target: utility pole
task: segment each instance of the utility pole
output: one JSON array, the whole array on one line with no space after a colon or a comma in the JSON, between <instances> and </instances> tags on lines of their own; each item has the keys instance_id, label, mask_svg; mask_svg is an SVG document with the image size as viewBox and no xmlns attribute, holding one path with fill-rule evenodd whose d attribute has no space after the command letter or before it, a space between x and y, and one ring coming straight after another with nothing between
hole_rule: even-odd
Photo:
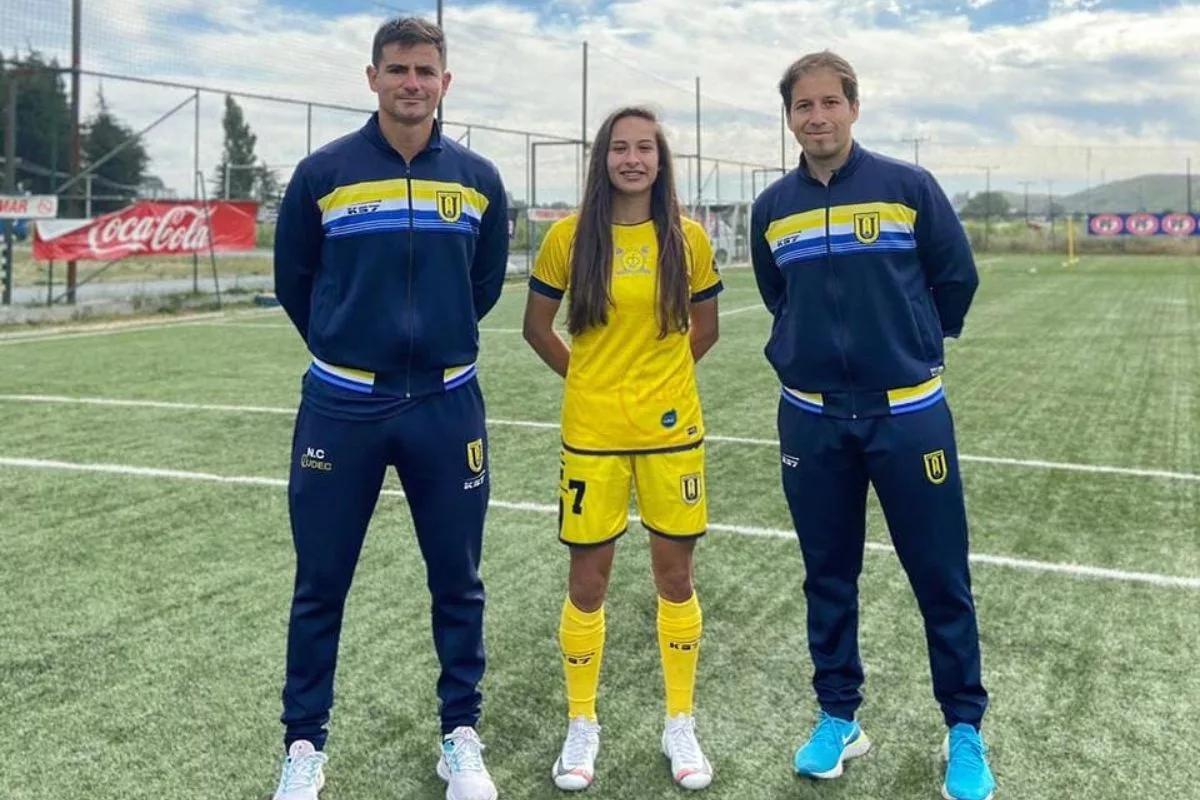
<instances>
[{"instance_id":1,"label":"utility pole","mask_svg":"<svg viewBox=\"0 0 1200 800\"><path fill-rule=\"evenodd\" d=\"M984 195L985 199L984 206L985 221L983 245L983 250L987 251L990 241L990 232L991 210L993 199L991 189L991 174L993 169L999 169L994 165L982 165L979 167L985 171L985 191Z\"/></svg>"},{"instance_id":2,"label":"utility pole","mask_svg":"<svg viewBox=\"0 0 1200 800\"><path fill-rule=\"evenodd\" d=\"M582 90L581 113L581 134L580 139L583 144L583 160L586 165L587 161L588 141L588 125L587 121L588 103L588 75L589 71L588 62L588 42L585 40L582 44Z\"/></svg>"},{"instance_id":3,"label":"utility pole","mask_svg":"<svg viewBox=\"0 0 1200 800\"><path fill-rule=\"evenodd\" d=\"M1051 233L1051 246L1056 248L1056 233L1054 209L1054 199L1053 187L1054 183L1053 179L1047 179L1048 192L1047 205L1047 212L1049 217Z\"/></svg>"},{"instance_id":4,"label":"utility pole","mask_svg":"<svg viewBox=\"0 0 1200 800\"><path fill-rule=\"evenodd\" d=\"M1024 219L1028 225L1030 212L1029 209L1029 186L1035 182L1026 180L1018 182L1024 187Z\"/></svg>"},{"instance_id":5,"label":"utility pole","mask_svg":"<svg viewBox=\"0 0 1200 800\"><path fill-rule=\"evenodd\" d=\"M589 64L589 44L585 39L582 43L582 59L581 63L582 75L580 150L576 175L576 186L581 187L586 183L588 170L589 149L588 136L588 86Z\"/></svg>"},{"instance_id":6,"label":"utility pole","mask_svg":"<svg viewBox=\"0 0 1200 800\"><path fill-rule=\"evenodd\" d=\"M780 143L781 149L781 154L780 169L786 174L788 166L787 153L787 138L786 134L787 128L787 108L781 105Z\"/></svg>"},{"instance_id":7,"label":"utility pole","mask_svg":"<svg viewBox=\"0 0 1200 800\"><path fill-rule=\"evenodd\" d=\"M72 177L77 177L81 169L81 154L82 144L80 119L81 113L80 87L81 75L81 40L82 18L82 0L72 0L72 49L71 88L71 157L70 170ZM67 303L74 305L76 301L77 271L77 262L71 259L67 264ZM79 214L77 205L73 213Z\"/></svg>"},{"instance_id":8,"label":"utility pole","mask_svg":"<svg viewBox=\"0 0 1200 800\"><path fill-rule=\"evenodd\" d=\"M902 139L901 142L912 142L913 146L913 164L920 165L920 143L923 141L929 141L929 137L914 136L910 138Z\"/></svg>"},{"instance_id":9,"label":"utility pole","mask_svg":"<svg viewBox=\"0 0 1200 800\"><path fill-rule=\"evenodd\" d=\"M1187 213L1192 213L1192 199L1193 193L1192 182L1191 159L1189 156L1186 160L1185 170L1186 182L1186 209Z\"/></svg>"},{"instance_id":10,"label":"utility pole","mask_svg":"<svg viewBox=\"0 0 1200 800\"><path fill-rule=\"evenodd\" d=\"M443 17L443 0L437 0L436 13L436 19L438 27L444 32ZM437 112L437 120L440 127L444 119L443 111L443 103L440 99L439 102Z\"/></svg>"},{"instance_id":11,"label":"utility pole","mask_svg":"<svg viewBox=\"0 0 1200 800\"><path fill-rule=\"evenodd\" d=\"M16 192L17 101L18 93L18 69L11 69L8 75L5 108L5 126L4 149L5 168L4 173L4 192L11 194ZM5 219L3 223L3 291L1 301L5 306L12 304L13 282L13 270L14 219Z\"/></svg>"},{"instance_id":12,"label":"utility pole","mask_svg":"<svg viewBox=\"0 0 1200 800\"><path fill-rule=\"evenodd\" d=\"M696 213L698 214L702 200L703 186L704 182L701 155L701 82L699 76L695 76L695 102L696 106L695 115L697 175Z\"/></svg>"}]
</instances>

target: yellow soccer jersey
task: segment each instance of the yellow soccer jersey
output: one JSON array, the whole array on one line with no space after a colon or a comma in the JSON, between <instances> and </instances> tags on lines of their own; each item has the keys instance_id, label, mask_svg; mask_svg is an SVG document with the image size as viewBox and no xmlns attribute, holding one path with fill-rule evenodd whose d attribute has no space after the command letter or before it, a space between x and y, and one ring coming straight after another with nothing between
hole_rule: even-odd
<instances>
[{"instance_id":1,"label":"yellow soccer jersey","mask_svg":"<svg viewBox=\"0 0 1200 800\"><path fill-rule=\"evenodd\" d=\"M660 340L657 310L657 237L652 220L637 225L613 225L614 253L611 294L613 300L606 325L573 337L562 411L563 444L575 451L597 453L630 453L676 448L701 442L704 430L688 333L672 333ZM571 249L578 219L574 214L553 224L541 246L529 285L534 291L561 300L569 290ZM707 234L698 222L682 219L691 302L713 298L723 289Z\"/></svg>"}]
</instances>

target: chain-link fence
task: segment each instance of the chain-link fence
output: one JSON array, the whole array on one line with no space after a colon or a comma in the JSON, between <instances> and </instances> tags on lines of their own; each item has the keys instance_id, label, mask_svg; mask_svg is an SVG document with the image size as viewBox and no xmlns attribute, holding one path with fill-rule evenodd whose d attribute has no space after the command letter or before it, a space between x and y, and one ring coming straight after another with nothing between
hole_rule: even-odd
<instances>
[{"instance_id":1,"label":"chain-link fence","mask_svg":"<svg viewBox=\"0 0 1200 800\"><path fill-rule=\"evenodd\" d=\"M245 20L231 19L228 31L207 26L181 33L182 18L139 4L83 0L80 24L79 115L84 126L103 107L141 137L149 158L146 190L182 197L197 195L197 171L211 181L221 159L225 95L234 98L257 139L256 155L285 185L291 169L306 152L361 125L374 106L364 73L371 38L379 22L400 10L376 3L344 1L337 36L322 36L320 31L296 32L295 20L258 20L247 30ZM591 137L604 115L619 104L646 103L660 112L678 159L679 191L688 200L749 200L753 189L743 172L778 166L779 147L754 150L739 133L731 138L721 119L733 110L699 92L697 85L660 78L633 63L631 53L611 53L583 42L501 28L464 18L447 27L448 57L454 78L444 106L447 133L496 162L515 201L527 204L535 187L541 204L577 203L584 169L581 142ZM59 69L70 70L72 34L69 0L11 0L15 7L0 18L0 51L11 61L35 52ZM498 87L514 37L523 40L523 57L536 56L536 92L523 95ZM778 119L760 111L767 142L778 137ZM535 176L531 148L534 143L558 144L538 150ZM277 24L285 31L275 36L254 35ZM220 197L224 187L219 177L208 194ZM50 165L27 164L23 173ZM263 53L263 41L277 45Z\"/></svg>"},{"instance_id":2,"label":"chain-link fence","mask_svg":"<svg viewBox=\"0 0 1200 800\"><path fill-rule=\"evenodd\" d=\"M0 22L0 51L10 75L14 60L54 76L70 109L45 119L17 116L16 127L53 143L10 170L21 185L62 193L64 215L85 216L135 197L226 197L243 184L238 171L265 170L271 179L257 184L263 209L259 246L271 244L273 206L298 161L313 149L360 126L375 105L364 75L372 36L382 20L402 12L431 17L432 0L419 9L402 9L365 0L343 0L336 18L264 4L222 5L219 15L173 4L108 0L7 0ZM525 263L553 214L529 214L530 205L551 212L573 207L579 201L588 141L605 115L617 105L643 102L659 111L673 147L679 196L694 213L737 230L748 202L797 160L796 143L784 125L770 79L743 95L730 95L727 83L687 75L689 65L666 61L652 50L602 28L562 28L549 18L456 4L445 24L452 81L445 106L445 133L496 162L518 211L513 242L516 264ZM870 109L864 109L864 145L930 168L966 219L984 225L975 245L993 247L998 226L1050 226L1050 247L1058 247L1058 222L1069 214L1109 211L1174 211L1200 208L1200 182L1188 179L1200 156L1195 145L1163 146L980 145L945 142L918 135L888 139L871 136ZM96 174L70 177L106 154L77 152L72 111L85 130L103 112L120 123L144 151L148 161L137 185ZM224 164L226 99L233 99L256 139L253 164ZM38 76L28 72L17 79L17 97ZM739 259L745 247L727 248Z\"/></svg>"}]
</instances>

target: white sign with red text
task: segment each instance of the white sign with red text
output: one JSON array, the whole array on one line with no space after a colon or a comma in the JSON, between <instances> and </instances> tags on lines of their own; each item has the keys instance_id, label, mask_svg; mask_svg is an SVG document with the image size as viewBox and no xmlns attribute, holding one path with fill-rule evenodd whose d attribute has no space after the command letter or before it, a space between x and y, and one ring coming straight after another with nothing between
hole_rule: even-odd
<instances>
[{"instance_id":1,"label":"white sign with red text","mask_svg":"<svg viewBox=\"0 0 1200 800\"><path fill-rule=\"evenodd\" d=\"M0 194L0 219L52 219L56 217L58 212L58 195L14 195Z\"/></svg>"}]
</instances>

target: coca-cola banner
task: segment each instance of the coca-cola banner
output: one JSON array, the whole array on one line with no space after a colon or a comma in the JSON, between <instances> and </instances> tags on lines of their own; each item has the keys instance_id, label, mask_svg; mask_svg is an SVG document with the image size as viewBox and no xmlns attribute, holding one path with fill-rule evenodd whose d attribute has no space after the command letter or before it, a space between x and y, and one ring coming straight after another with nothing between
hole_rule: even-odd
<instances>
[{"instance_id":1,"label":"coca-cola banner","mask_svg":"<svg viewBox=\"0 0 1200 800\"><path fill-rule=\"evenodd\" d=\"M133 256L152 255L176 255L206 252L210 249L221 252L250 250L254 248L257 203L217 201L206 204L182 201L145 201L90 220L57 220L36 222L33 246L34 258L38 260L88 260L111 261Z\"/></svg>"}]
</instances>

